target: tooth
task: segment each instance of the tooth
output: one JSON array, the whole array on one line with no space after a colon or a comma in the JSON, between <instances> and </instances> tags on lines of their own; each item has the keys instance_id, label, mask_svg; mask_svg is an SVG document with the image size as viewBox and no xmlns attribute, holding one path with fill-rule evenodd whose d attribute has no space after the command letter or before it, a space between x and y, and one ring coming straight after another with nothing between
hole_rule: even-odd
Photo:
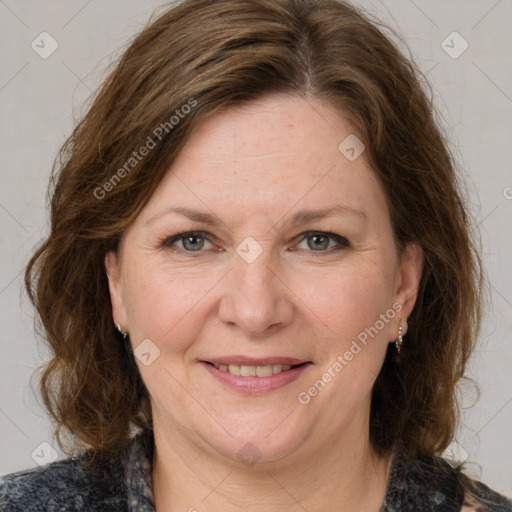
<instances>
[{"instance_id":1,"label":"tooth","mask_svg":"<svg viewBox=\"0 0 512 512\"><path fill-rule=\"evenodd\" d=\"M273 374L280 373L283 369L283 365L279 364L273 364L272 366L272 370Z\"/></svg>"},{"instance_id":2,"label":"tooth","mask_svg":"<svg viewBox=\"0 0 512 512\"><path fill-rule=\"evenodd\" d=\"M235 365L232 364L228 365L228 370L231 374L236 375L240 375L241 373L241 366L239 365Z\"/></svg>"},{"instance_id":3,"label":"tooth","mask_svg":"<svg viewBox=\"0 0 512 512\"><path fill-rule=\"evenodd\" d=\"M255 366L251 366L241 365L240 368L240 375L245 377L250 376L256 376L256 368Z\"/></svg>"},{"instance_id":4,"label":"tooth","mask_svg":"<svg viewBox=\"0 0 512 512\"><path fill-rule=\"evenodd\" d=\"M272 365L267 365L263 366L257 366L256 369L256 376L261 377L267 377L272 375L273 373L273 369Z\"/></svg>"},{"instance_id":5,"label":"tooth","mask_svg":"<svg viewBox=\"0 0 512 512\"><path fill-rule=\"evenodd\" d=\"M262 377L268 377L281 372L286 371L291 369L291 365L287 365L275 364L256 366L244 365L216 363L212 364L221 371L226 371L237 376L249 377L253 376Z\"/></svg>"}]
</instances>

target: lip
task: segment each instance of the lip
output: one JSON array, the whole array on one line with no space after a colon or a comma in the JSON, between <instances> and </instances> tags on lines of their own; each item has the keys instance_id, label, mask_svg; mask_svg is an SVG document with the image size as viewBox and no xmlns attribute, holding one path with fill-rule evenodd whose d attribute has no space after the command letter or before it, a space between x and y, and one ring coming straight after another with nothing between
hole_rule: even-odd
<instances>
[{"instance_id":1,"label":"lip","mask_svg":"<svg viewBox=\"0 0 512 512\"><path fill-rule=\"evenodd\" d=\"M200 362L209 362L217 364L234 364L252 366L264 366L274 364L290 365L291 366L301 364L310 361L287 357L270 356L262 358L249 357L242 355L233 355L229 356L221 356L212 358L204 359Z\"/></svg>"},{"instance_id":2,"label":"lip","mask_svg":"<svg viewBox=\"0 0 512 512\"><path fill-rule=\"evenodd\" d=\"M271 392L280 388L298 379L313 363L303 361L303 365L266 377L244 377L233 375L227 371L223 371L218 369L204 361L198 363L217 380L230 388L247 395L259 395ZM294 361L290 358L276 358L271 361L281 360ZM291 363L292 364L301 364L301 360L297 363ZM277 364L290 364L290 363L274 363ZM252 363L250 364L257 366L257 364ZM266 359L263 361L268 361L271 359ZM238 357L237 361L241 361ZM232 364L238 364L234 362Z\"/></svg>"}]
</instances>

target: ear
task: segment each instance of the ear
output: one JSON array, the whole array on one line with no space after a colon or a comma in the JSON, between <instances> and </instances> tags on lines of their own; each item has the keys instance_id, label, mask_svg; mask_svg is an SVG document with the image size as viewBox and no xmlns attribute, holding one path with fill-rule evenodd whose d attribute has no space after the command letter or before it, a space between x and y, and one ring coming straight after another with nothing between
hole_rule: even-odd
<instances>
[{"instance_id":1,"label":"ear","mask_svg":"<svg viewBox=\"0 0 512 512\"><path fill-rule=\"evenodd\" d=\"M404 328L404 336L408 327L406 322L414 307L417 297L423 269L423 250L418 244L414 243L407 244L400 257L400 266L397 278L394 302L401 305L401 309L396 316L396 325L393 325L391 334L392 339L396 339L400 325Z\"/></svg>"},{"instance_id":2,"label":"ear","mask_svg":"<svg viewBox=\"0 0 512 512\"><path fill-rule=\"evenodd\" d=\"M123 331L128 331L128 320L124 304L120 267L118 254L113 251L109 251L105 257L105 267L108 280L112 308L112 312L114 323L120 325Z\"/></svg>"}]
</instances>

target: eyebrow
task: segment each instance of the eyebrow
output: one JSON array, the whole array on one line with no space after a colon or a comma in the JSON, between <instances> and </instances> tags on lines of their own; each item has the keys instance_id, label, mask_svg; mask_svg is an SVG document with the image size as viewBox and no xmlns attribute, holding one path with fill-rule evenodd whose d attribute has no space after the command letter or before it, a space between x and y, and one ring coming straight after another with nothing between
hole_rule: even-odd
<instances>
[{"instance_id":1,"label":"eyebrow","mask_svg":"<svg viewBox=\"0 0 512 512\"><path fill-rule=\"evenodd\" d=\"M353 208L345 205L336 205L331 207L309 210L303 210L296 213L292 217L288 222L292 227L317 221L330 216L337 215L350 215L357 216L367 221L367 216L365 212ZM191 220L215 227L225 223L214 213L208 213L193 209L184 207L172 207L160 212L148 219L145 223L146 226L153 223L160 218L171 213L179 214ZM280 220L276 225L282 222Z\"/></svg>"}]
</instances>

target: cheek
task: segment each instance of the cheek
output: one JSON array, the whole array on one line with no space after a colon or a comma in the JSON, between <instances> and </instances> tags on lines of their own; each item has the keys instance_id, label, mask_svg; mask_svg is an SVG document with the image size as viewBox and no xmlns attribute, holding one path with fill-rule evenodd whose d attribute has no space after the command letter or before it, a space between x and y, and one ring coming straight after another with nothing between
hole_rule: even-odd
<instances>
[{"instance_id":1,"label":"cheek","mask_svg":"<svg viewBox=\"0 0 512 512\"><path fill-rule=\"evenodd\" d=\"M222 276L214 272L208 273L183 273L178 270L169 268L164 264L158 264L151 266L138 264L129 269L130 280L127 284L128 293L126 299L128 313L133 330L130 334L135 344L146 338L151 339L163 351L177 352L183 349L182 345L189 344L202 326L198 316L206 314L205 309L208 302L209 293Z\"/></svg>"},{"instance_id":2,"label":"cheek","mask_svg":"<svg viewBox=\"0 0 512 512\"><path fill-rule=\"evenodd\" d=\"M342 269L335 275L315 280L314 290L306 304L315 314L315 331L325 333L319 337L319 367L308 387L302 390L301 400L307 399L314 409L322 409L326 424L336 425L355 415L357 410L366 403L385 356L389 340L389 326L396 313L392 306L393 288L392 271L380 265L371 265L364 267Z\"/></svg>"},{"instance_id":3,"label":"cheek","mask_svg":"<svg viewBox=\"0 0 512 512\"><path fill-rule=\"evenodd\" d=\"M340 344L340 348L370 327L390 308L393 288L392 271L388 272L380 262L371 263L366 265L340 267L336 272L320 273L313 278L309 278L303 281L301 295L307 298L304 302L318 318L317 323L324 326L328 338L336 340L334 343Z\"/></svg>"}]
</instances>

